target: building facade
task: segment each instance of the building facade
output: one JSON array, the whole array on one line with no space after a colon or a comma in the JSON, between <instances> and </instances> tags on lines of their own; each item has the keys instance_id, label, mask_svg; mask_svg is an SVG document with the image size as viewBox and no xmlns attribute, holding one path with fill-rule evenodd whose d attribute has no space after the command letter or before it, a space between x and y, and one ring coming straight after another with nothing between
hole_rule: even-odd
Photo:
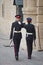
<instances>
[{"instance_id":1,"label":"building facade","mask_svg":"<svg viewBox=\"0 0 43 65\"><path fill-rule=\"evenodd\" d=\"M36 43L36 49L39 50L43 50L43 0L23 0L23 7L22 11L23 11L24 20L26 23L26 19L27 17L31 17L32 18L32 22L35 26L36 30L36 38L37 36ZM14 17L16 13L16 6L13 5L13 0L0 0L0 29L1 33L0 31L0 36L3 35L7 36L7 38L10 34L11 23L15 20L15 17Z\"/></svg>"}]
</instances>

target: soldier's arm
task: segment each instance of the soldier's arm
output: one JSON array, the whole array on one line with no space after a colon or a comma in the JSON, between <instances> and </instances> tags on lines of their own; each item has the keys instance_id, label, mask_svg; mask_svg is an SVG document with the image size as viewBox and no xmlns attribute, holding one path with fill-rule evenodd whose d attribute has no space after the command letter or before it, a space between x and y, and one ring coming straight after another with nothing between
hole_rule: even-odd
<instances>
[{"instance_id":1,"label":"soldier's arm","mask_svg":"<svg viewBox=\"0 0 43 65\"><path fill-rule=\"evenodd\" d=\"M12 39L13 35L13 23L11 27L10 39Z\"/></svg>"},{"instance_id":2,"label":"soldier's arm","mask_svg":"<svg viewBox=\"0 0 43 65\"><path fill-rule=\"evenodd\" d=\"M35 44L36 37L36 33L35 26L33 26L34 30L33 28L34 38L34 45L36 48L36 42Z\"/></svg>"},{"instance_id":3,"label":"soldier's arm","mask_svg":"<svg viewBox=\"0 0 43 65\"><path fill-rule=\"evenodd\" d=\"M34 36L34 40L36 40L36 34L35 25L33 30Z\"/></svg>"},{"instance_id":4,"label":"soldier's arm","mask_svg":"<svg viewBox=\"0 0 43 65\"><path fill-rule=\"evenodd\" d=\"M22 22L21 27L24 28L25 23L23 23Z\"/></svg>"},{"instance_id":5,"label":"soldier's arm","mask_svg":"<svg viewBox=\"0 0 43 65\"><path fill-rule=\"evenodd\" d=\"M24 23L22 23L22 28L26 28L26 24Z\"/></svg>"}]
</instances>

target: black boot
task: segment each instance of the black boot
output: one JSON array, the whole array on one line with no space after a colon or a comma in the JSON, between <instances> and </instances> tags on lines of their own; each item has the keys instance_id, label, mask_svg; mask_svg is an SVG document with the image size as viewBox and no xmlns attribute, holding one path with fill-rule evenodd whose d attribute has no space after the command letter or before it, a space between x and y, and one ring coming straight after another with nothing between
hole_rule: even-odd
<instances>
[{"instance_id":1,"label":"black boot","mask_svg":"<svg viewBox=\"0 0 43 65\"><path fill-rule=\"evenodd\" d=\"M18 56L15 56L15 59L18 60Z\"/></svg>"},{"instance_id":2,"label":"black boot","mask_svg":"<svg viewBox=\"0 0 43 65\"><path fill-rule=\"evenodd\" d=\"M28 59L31 59L31 55L28 55Z\"/></svg>"},{"instance_id":3,"label":"black boot","mask_svg":"<svg viewBox=\"0 0 43 65\"><path fill-rule=\"evenodd\" d=\"M28 57L28 59L31 59L31 57Z\"/></svg>"}]
</instances>

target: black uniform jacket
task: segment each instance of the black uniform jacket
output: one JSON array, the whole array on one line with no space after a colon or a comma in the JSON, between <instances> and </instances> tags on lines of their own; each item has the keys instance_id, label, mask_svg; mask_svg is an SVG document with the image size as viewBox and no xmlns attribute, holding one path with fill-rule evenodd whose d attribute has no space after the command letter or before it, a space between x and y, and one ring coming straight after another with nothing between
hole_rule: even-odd
<instances>
[{"instance_id":1,"label":"black uniform jacket","mask_svg":"<svg viewBox=\"0 0 43 65\"><path fill-rule=\"evenodd\" d=\"M19 33L15 33L14 31L21 31L22 26L22 23L20 24L16 21L12 23L11 31L10 35L10 39L13 39L11 38L16 39L18 38L19 39L23 38L22 37L22 36L21 32ZM13 34L13 32L14 32L14 33Z\"/></svg>"},{"instance_id":2,"label":"black uniform jacket","mask_svg":"<svg viewBox=\"0 0 43 65\"><path fill-rule=\"evenodd\" d=\"M36 35L35 26L33 24L27 23L29 24L24 25L24 29L25 28L27 33L33 33L33 37L32 35L28 35L28 38L31 39L33 38L35 40L36 39Z\"/></svg>"}]
</instances>

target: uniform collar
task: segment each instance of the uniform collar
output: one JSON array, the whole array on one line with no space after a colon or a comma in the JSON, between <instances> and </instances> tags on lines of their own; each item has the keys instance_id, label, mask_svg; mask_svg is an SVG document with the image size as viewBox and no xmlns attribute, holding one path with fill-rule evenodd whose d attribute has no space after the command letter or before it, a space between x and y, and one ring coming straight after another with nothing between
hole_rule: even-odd
<instances>
[{"instance_id":1,"label":"uniform collar","mask_svg":"<svg viewBox=\"0 0 43 65\"><path fill-rule=\"evenodd\" d=\"M20 20L19 22L18 20L18 24L21 24Z\"/></svg>"}]
</instances>

